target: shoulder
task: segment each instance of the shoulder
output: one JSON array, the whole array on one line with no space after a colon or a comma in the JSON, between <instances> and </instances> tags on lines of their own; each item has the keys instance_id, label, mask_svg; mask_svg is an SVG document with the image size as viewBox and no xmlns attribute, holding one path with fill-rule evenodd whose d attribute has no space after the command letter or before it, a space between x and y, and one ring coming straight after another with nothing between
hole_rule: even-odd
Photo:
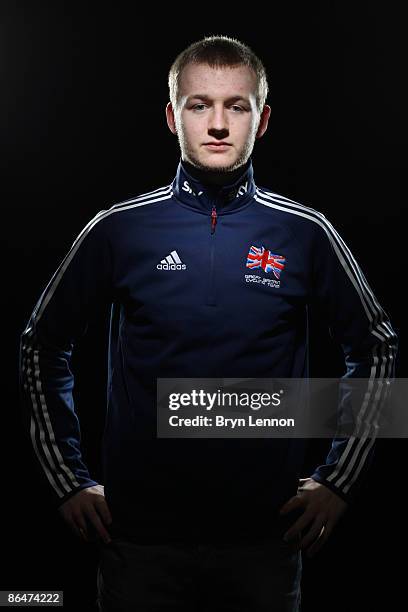
<instances>
[{"instance_id":1,"label":"shoulder","mask_svg":"<svg viewBox=\"0 0 408 612\"><path fill-rule=\"evenodd\" d=\"M160 202L162 202L171 197L172 191L172 183L158 187L151 191L135 195L130 198L113 204L108 208L106 212L113 213L141 208L147 208L151 205Z\"/></svg>"},{"instance_id":2,"label":"shoulder","mask_svg":"<svg viewBox=\"0 0 408 612\"><path fill-rule=\"evenodd\" d=\"M128 199L117 202L112 204L108 207L98 212L89 222L92 226L108 227L117 221L124 222L139 212L150 212L158 206L164 204L171 198L172 192L172 185L168 184L148 192L136 195Z\"/></svg>"},{"instance_id":3,"label":"shoulder","mask_svg":"<svg viewBox=\"0 0 408 612\"><path fill-rule=\"evenodd\" d=\"M96 213L82 228L76 237L72 246L81 244L85 242L90 244L102 240L107 240L109 243L111 239L119 238L124 235L124 228L129 227L128 223L134 219L135 214L145 211L154 213L158 205L165 204L171 198L172 190L170 184L145 193L139 194L125 200L112 204Z\"/></svg>"},{"instance_id":4,"label":"shoulder","mask_svg":"<svg viewBox=\"0 0 408 612\"><path fill-rule=\"evenodd\" d=\"M270 189L258 186L254 195L256 201L277 218L286 226L295 230L302 230L320 238L324 236L327 238L337 233L335 229L327 217L320 211L315 208L275 192Z\"/></svg>"},{"instance_id":5,"label":"shoulder","mask_svg":"<svg viewBox=\"0 0 408 612\"><path fill-rule=\"evenodd\" d=\"M324 222L329 223L324 214L315 208L306 205L300 202L277 193L268 188L257 186L256 192L254 196L257 201L267 209L271 209L276 214L287 220L287 222L305 222L313 224L318 224Z\"/></svg>"}]
</instances>

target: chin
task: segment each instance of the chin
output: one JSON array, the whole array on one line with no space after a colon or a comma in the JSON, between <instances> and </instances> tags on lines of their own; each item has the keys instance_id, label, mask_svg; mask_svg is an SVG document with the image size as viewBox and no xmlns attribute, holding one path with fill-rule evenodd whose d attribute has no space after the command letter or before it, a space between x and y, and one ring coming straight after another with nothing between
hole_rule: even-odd
<instances>
[{"instance_id":1,"label":"chin","mask_svg":"<svg viewBox=\"0 0 408 612\"><path fill-rule=\"evenodd\" d=\"M238 156L235 151L228 152L228 151L221 153L207 152L202 149L195 150L189 149L184 149L183 158L195 167L204 171L208 171L229 172L235 169L238 160Z\"/></svg>"},{"instance_id":2,"label":"chin","mask_svg":"<svg viewBox=\"0 0 408 612\"><path fill-rule=\"evenodd\" d=\"M200 164L204 167L211 169L216 169L222 171L230 171L235 165L237 160L236 156L232 156L227 153L229 152L211 154L211 151L209 155L200 156Z\"/></svg>"}]
</instances>

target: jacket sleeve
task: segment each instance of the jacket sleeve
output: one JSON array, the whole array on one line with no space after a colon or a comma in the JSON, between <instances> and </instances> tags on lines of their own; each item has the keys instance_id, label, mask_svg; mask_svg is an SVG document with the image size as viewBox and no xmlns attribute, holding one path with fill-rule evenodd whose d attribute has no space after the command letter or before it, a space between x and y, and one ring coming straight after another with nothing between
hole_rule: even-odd
<instances>
[{"instance_id":1,"label":"jacket sleeve","mask_svg":"<svg viewBox=\"0 0 408 612\"><path fill-rule=\"evenodd\" d=\"M79 490L97 484L91 477L81 456L79 423L74 407L73 395L74 377L70 367L73 345L86 331L93 309L111 301L112 256L105 225L106 211L101 211L82 230L43 291L20 338L19 369L19 382L21 413L24 430L37 462L37 466L43 474L53 502L58 507Z\"/></svg>"},{"instance_id":2,"label":"jacket sleeve","mask_svg":"<svg viewBox=\"0 0 408 612\"><path fill-rule=\"evenodd\" d=\"M380 381L374 379L392 379L395 374L395 364L398 342L397 336L390 323L389 317L380 305L355 259L342 239L324 215L319 215L312 259L313 264L311 301L318 309L319 314L328 325L333 340L341 345L345 358L346 372L342 379L361 378L366 392L362 394L362 401L358 400L357 409L350 433L346 438L334 437L325 464L317 467L311 477L329 488L347 502L353 501L365 478L374 457L376 429L380 401L375 393ZM339 399L339 409L343 402Z\"/></svg>"}]
</instances>

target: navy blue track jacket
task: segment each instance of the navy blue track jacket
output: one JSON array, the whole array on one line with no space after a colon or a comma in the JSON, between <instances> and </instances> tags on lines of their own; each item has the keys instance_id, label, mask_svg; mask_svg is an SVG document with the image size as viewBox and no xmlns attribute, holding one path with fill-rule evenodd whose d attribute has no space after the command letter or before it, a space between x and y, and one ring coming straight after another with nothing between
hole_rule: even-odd
<instances>
[{"instance_id":1,"label":"navy blue track jacket","mask_svg":"<svg viewBox=\"0 0 408 612\"><path fill-rule=\"evenodd\" d=\"M126 534L181 534L234 525L234 529L265 532L278 518L279 507L296 493L304 454L304 439L169 439L156 437L156 378L161 377L308 377L308 310L316 305L344 352L348 377L393 377L397 343L395 332L348 247L324 215L317 211L255 184L251 157L237 182L220 188L204 185L190 175L181 159L172 183L100 211L81 231L42 293L20 338L20 385L25 426L38 462L58 505L83 488L96 484L81 456L79 425L73 402L72 347L85 332L96 305L111 305L106 420L103 442L104 491L116 526ZM333 440L326 461L310 475L349 502L353 499L373 458L374 440L367 437ZM252 268L250 253L257 264Z\"/></svg>"}]
</instances>

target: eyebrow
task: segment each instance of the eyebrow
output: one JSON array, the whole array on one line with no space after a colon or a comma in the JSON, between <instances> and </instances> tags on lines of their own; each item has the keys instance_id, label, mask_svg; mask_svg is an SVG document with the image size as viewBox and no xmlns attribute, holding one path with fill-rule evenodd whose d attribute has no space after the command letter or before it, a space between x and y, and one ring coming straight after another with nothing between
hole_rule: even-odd
<instances>
[{"instance_id":1,"label":"eyebrow","mask_svg":"<svg viewBox=\"0 0 408 612\"><path fill-rule=\"evenodd\" d=\"M192 95L187 98L187 102L191 101L193 99L199 99L207 101L211 101L211 98L205 94L195 94L193 95ZM229 102L235 102L239 100L241 100L250 105L250 100L240 95L230 96L226 101Z\"/></svg>"}]
</instances>

